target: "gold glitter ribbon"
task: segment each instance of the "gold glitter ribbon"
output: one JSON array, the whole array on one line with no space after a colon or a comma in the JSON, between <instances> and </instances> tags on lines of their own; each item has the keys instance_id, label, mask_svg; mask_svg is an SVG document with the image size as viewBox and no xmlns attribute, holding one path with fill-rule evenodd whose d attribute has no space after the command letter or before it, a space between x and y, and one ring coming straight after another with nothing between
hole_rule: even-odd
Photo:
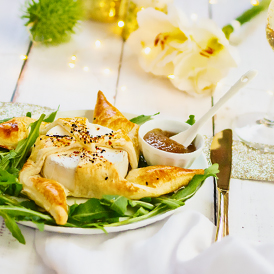
<instances>
[{"instance_id":1,"label":"gold glitter ribbon","mask_svg":"<svg viewBox=\"0 0 274 274\"><path fill-rule=\"evenodd\" d=\"M23 103L0 102L0 120L2 119L9 118L25 116L27 112L31 112L32 116L37 116L43 113L48 114L56 110L54 110L50 108L31 104Z\"/></svg>"},{"instance_id":2,"label":"gold glitter ribbon","mask_svg":"<svg viewBox=\"0 0 274 274\"><path fill-rule=\"evenodd\" d=\"M242 142L237 140L233 140L232 155L232 169L231 178L238 179L254 180L265 181L274 181L274 153L265 153L260 150L252 148L246 145ZM203 151L209 164L211 165L210 156L210 149L212 138L204 136L205 142L205 146Z\"/></svg>"}]
</instances>

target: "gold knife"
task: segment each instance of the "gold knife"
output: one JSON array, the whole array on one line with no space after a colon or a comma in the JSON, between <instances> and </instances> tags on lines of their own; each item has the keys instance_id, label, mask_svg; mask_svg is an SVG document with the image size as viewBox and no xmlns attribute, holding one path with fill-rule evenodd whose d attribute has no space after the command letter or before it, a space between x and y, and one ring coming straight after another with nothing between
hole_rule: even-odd
<instances>
[{"instance_id":1,"label":"gold knife","mask_svg":"<svg viewBox=\"0 0 274 274\"><path fill-rule=\"evenodd\" d=\"M219 164L219 171L220 171L217 175L218 178L216 183L218 196L218 206L217 229L215 239L215 241L218 241L229 234L228 214L229 198L229 187L231 171L232 163L232 129L226 129L214 135L210 151L210 156L212 164L217 163Z\"/></svg>"}]
</instances>

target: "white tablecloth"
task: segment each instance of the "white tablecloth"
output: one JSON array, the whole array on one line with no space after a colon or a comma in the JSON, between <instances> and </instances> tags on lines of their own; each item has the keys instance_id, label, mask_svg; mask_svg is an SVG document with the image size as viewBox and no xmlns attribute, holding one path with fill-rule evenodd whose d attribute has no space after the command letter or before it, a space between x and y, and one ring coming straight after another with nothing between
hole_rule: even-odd
<instances>
[{"instance_id":1,"label":"white tablecloth","mask_svg":"<svg viewBox=\"0 0 274 274\"><path fill-rule=\"evenodd\" d=\"M120 274L155 274L192 274L247 273L251 274L274 273L274 243L263 244L257 243L251 243L232 236L228 236L218 243L214 243L215 227L206 217L195 211L187 210L179 212L164 220L139 229L116 233L93 235L77 235L35 231L35 236L32 243L28 234L33 233L32 229L23 229L27 242L26 246L18 245L15 241L9 244L20 249L17 253L19 255L12 258L6 254L0 262L2 274L22 273L55 274L77 274L81 273Z\"/></svg>"}]
</instances>

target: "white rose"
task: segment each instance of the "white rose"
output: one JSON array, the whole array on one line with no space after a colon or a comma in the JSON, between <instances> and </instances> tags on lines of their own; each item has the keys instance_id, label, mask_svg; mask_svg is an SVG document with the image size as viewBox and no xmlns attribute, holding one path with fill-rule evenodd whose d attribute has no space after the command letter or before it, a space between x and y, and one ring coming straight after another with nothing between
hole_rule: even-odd
<instances>
[{"instance_id":1,"label":"white rose","mask_svg":"<svg viewBox=\"0 0 274 274\"><path fill-rule=\"evenodd\" d=\"M224 34L216 24L210 20L202 20L196 25L192 27L191 35L191 45L187 51L181 52L178 54L174 60L174 79L171 79L172 82L178 89L183 90L193 95L205 94L212 93L216 85L222 78L226 76L230 68L237 66L237 55L234 48L230 45Z\"/></svg>"},{"instance_id":2,"label":"white rose","mask_svg":"<svg viewBox=\"0 0 274 274\"><path fill-rule=\"evenodd\" d=\"M190 25L185 15L177 8L173 5L168 5L168 14L158 11L152 8L148 8L138 12L137 17L139 28L131 34L127 41L133 50L138 56L139 62L141 66L146 72L150 72L156 75L168 76L173 75L171 81L175 87L192 95L208 94L213 92L217 82L227 75L230 68L237 66L235 51L229 43L221 29L211 20L200 20L196 24Z\"/></svg>"},{"instance_id":3,"label":"white rose","mask_svg":"<svg viewBox=\"0 0 274 274\"><path fill-rule=\"evenodd\" d=\"M138 12L137 17L139 28L129 36L127 42L131 48L138 56L139 62L141 66L146 72L150 72L156 75L166 75L173 74L174 68L173 60L177 55L180 52L185 49L185 43L189 38L187 32L187 22L186 18L183 14L179 15L174 8L170 8L168 14L159 11L152 8L148 8Z\"/></svg>"}]
</instances>

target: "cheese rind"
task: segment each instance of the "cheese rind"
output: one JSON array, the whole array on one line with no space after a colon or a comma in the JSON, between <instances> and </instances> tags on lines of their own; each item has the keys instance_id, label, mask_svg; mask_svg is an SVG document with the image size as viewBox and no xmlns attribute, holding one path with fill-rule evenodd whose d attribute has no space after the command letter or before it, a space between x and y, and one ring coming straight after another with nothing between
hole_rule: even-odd
<instances>
[{"instance_id":1,"label":"cheese rind","mask_svg":"<svg viewBox=\"0 0 274 274\"><path fill-rule=\"evenodd\" d=\"M84 161L88 157L87 154L82 152L78 150L74 150L63 153L57 153L47 156L45 161L41 172L43 177L56 181L63 185L69 192L73 193L75 189L75 174L80 161ZM98 152L96 157L102 157L112 163L116 169L121 178L125 177L127 173L129 164L127 154L125 151L118 150L105 148L98 148Z\"/></svg>"},{"instance_id":2,"label":"cheese rind","mask_svg":"<svg viewBox=\"0 0 274 274\"><path fill-rule=\"evenodd\" d=\"M75 188L75 175L76 169L80 161L80 156L72 152L73 153L66 153L60 154L58 153L47 156L42 169L42 176L49 179L57 181L70 191L73 191Z\"/></svg>"}]
</instances>

